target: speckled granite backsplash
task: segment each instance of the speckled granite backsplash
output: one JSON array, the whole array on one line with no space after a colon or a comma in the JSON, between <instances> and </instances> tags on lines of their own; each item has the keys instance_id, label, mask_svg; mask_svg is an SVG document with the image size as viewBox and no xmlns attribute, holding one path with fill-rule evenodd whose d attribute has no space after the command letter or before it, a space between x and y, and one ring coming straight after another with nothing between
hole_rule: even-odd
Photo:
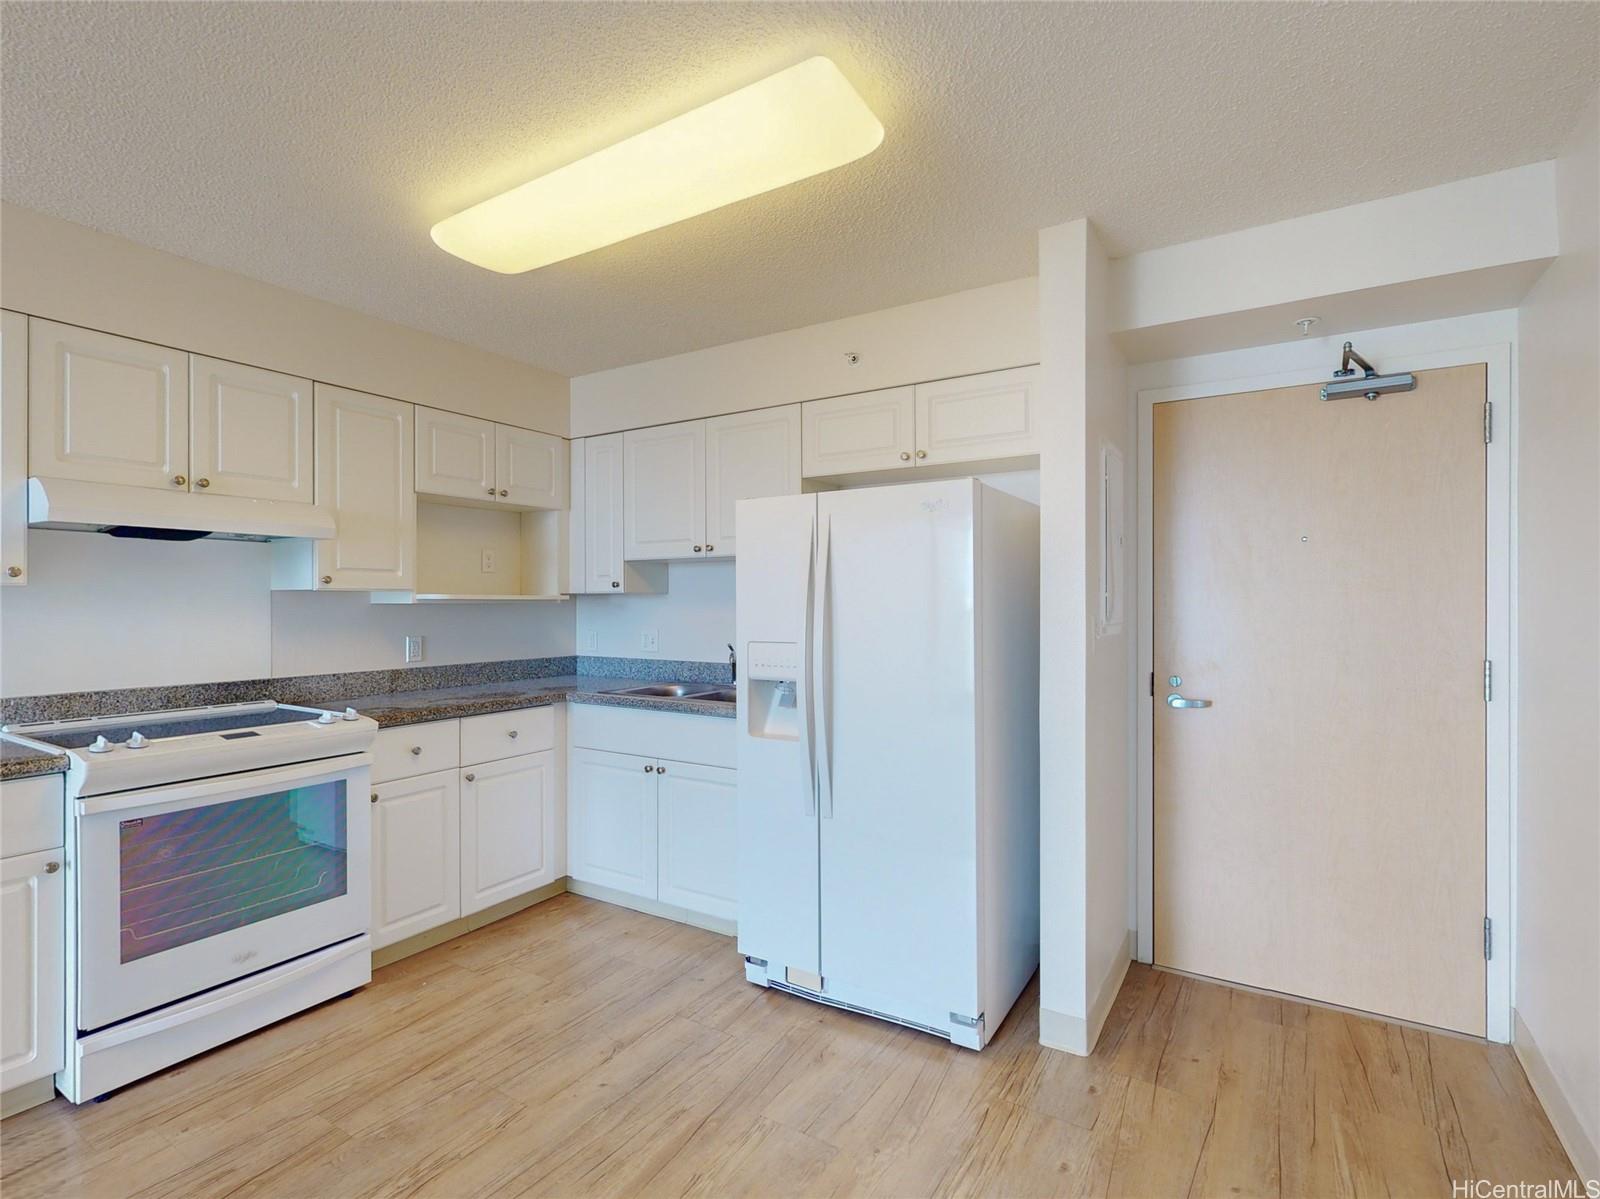
<instances>
[{"instance_id":1,"label":"speckled granite backsplash","mask_svg":"<svg viewBox=\"0 0 1600 1199\"><path fill-rule=\"evenodd\" d=\"M363 696L456 687L482 683L579 675L642 679L648 681L727 682L732 678L728 664L674 660L564 656L246 680L0 698L0 724L21 724L94 715L141 712L268 699L312 705Z\"/></svg>"}]
</instances>

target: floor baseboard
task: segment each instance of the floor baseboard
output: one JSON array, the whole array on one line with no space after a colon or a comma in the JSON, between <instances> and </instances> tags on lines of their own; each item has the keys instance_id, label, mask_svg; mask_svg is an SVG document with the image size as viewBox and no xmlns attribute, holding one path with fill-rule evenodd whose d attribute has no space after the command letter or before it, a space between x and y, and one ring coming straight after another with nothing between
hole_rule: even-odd
<instances>
[{"instance_id":1,"label":"floor baseboard","mask_svg":"<svg viewBox=\"0 0 1600 1199\"><path fill-rule=\"evenodd\" d=\"M1513 1008L1513 1048L1534 1092L1544 1109L1547 1117L1579 1175L1587 1181L1600 1182L1600 1146L1589 1136L1556 1079L1547 1061L1524 1021L1520 1012Z\"/></svg>"}]
</instances>

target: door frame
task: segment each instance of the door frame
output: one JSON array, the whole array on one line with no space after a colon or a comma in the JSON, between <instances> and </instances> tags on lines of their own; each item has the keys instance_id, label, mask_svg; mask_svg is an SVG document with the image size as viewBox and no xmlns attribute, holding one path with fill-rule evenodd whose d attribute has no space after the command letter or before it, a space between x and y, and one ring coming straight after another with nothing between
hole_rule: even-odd
<instances>
[{"instance_id":1,"label":"door frame","mask_svg":"<svg viewBox=\"0 0 1600 1199\"><path fill-rule=\"evenodd\" d=\"M1377 332L1359 335L1365 348L1373 344L1393 368L1412 372L1471 364L1486 366L1486 397L1493 406L1493 436L1487 447L1486 570L1486 658L1494 663L1493 700L1486 705L1485 885L1486 913L1494 931L1493 955L1486 964L1487 1039L1509 1044L1512 1032L1514 803L1513 793L1515 665L1513 639L1515 550L1513 512L1515 414L1511 343L1498 342L1446 350L1406 349L1406 337L1390 340ZM1153 665L1153 408L1160 403L1328 382L1330 353L1317 342L1317 364L1254 375L1144 389L1136 392L1138 431L1138 604L1137 671L1134 682L1137 734L1135 750L1135 902L1137 961L1153 961L1154 855L1153 707L1146 694Z\"/></svg>"}]
</instances>

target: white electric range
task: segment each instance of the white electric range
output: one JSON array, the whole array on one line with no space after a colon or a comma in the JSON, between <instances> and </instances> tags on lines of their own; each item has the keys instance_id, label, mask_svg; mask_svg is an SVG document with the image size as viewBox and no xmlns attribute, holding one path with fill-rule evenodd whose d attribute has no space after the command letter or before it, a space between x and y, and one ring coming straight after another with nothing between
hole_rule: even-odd
<instances>
[{"instance_id":1,"label":"white electric range","mask_svg":"<svg viewBox=\"0 0 1600 1199\"><path fill-rule=\"evenodd\" d=\"M67 1099L82 1102L370 981L370 749L378 725L352 710L340 712L262 702L10 726L12 736L67 756L67 1066L55 1081Z\"/></svg>"}]
</instances>

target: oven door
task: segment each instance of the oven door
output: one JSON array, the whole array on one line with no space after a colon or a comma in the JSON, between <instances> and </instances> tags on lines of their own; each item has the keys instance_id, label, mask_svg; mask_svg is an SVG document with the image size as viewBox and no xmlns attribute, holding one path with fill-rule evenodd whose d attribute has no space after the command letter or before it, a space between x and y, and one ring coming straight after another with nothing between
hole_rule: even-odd
<instances>
[{"instance_id":1,"label":"oven door","mask_svg":"<svg viewBox=\"0 0 1600 1199\"><path fill-rule=\"evenodd\" d=\"M90 1031L366 932L370 905L370 809L367 797L370 755L362 754L80 799L76 803L75 956L79 1030Z\"/></svg>"}]
</instances>

